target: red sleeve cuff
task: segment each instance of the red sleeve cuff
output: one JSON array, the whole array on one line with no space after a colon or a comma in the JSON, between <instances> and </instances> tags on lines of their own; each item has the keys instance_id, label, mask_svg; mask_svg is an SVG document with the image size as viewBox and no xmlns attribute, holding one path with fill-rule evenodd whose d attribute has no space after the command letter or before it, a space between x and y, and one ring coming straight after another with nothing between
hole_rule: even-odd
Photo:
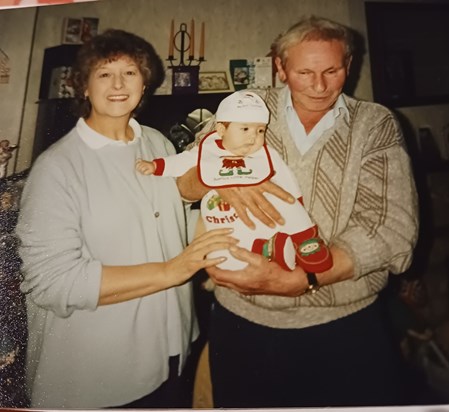
<instances>
[{"instance_id":1,"label":"red sleeve cuff","mask_svg":"<svg viewBox=\"0 0 449 412\"><path fill-rule=\"evenodd\" d=\"M154 173L154 175L161 176L163 175L165 168L165 160L162 158L157 158L159 159L154 159L153 161L156 167L156 169Z\"/></svg>"}]
</instances>

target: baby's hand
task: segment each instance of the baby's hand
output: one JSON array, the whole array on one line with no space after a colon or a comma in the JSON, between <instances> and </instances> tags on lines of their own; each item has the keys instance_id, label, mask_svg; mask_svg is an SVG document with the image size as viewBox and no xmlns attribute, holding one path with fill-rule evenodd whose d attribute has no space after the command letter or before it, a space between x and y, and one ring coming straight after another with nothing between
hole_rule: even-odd
<instances>
[{"instance_id":1,"label":"baby's hand","mask_svg":"<svg viewBox=\"0 0 449 412\"><path fill-rule=\"evenodd\" d=\"M147 175L154 174L156 167L153 161L146 161L139 158L139 159L136 160L136 162L135 166L136 170L142 174Z\"/></svg>"}]
</instances>

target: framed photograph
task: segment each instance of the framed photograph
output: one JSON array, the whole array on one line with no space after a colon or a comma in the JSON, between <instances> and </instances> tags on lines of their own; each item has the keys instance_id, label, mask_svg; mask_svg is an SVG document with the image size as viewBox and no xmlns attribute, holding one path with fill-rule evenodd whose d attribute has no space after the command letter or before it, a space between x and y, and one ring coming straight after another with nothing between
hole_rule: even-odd
<instances>
[{"instance_id":1,"label":"framed photograph","mask_svg":"<svg viewBox=\"0 0 449 412\"><path fill-rule=\"evenodd\" d=\"M81 38L83 27L83 19L79 18L72 18L68 17L64 19L62 35L62 44L78 44L82 43Z\"/></svg>"},{"instance_id":2,"label":"framed photograph","mask_svg":"<svg viewBox=\"0 0 449 412\"><path fill-rule=\"evenodd\" d=\"M89 41L92 37L96 36L98 32L99 19L98 18L88 17L83 17L82 19L82 23L81 42L85 42Z\"/></svg>"},{"instance_id":3,"label":"framed photograph","mask_svg":"<svg viewBox=\"0 0 449 412\"><path fill-rule=\"evenodd\" d=\"M233 60L230 60L230 73L231 77L235 90L239 90L247 88L250 81L250 73L249 68L248 61L244 59L237 59Z\"/></svg>"},{"instance_id":4,"label":"framed photograph","mask_svg":"<svg viewBox=\"0 0 449 412\"><path fill-rule=\"evenodd\" d=\"M172 68L169 67L165 69L165 77L163 82L159 88L155 90L154 94L157 95L171 95L172 93L172 89L173 81L172 76L173 78Z\"/></svg>"},{"instance_id":5,"label":"framed photograph","mask_svg":"<svg viewBox=\"0 0 449 412\"><path fill-rule=\"evenodd\" d=\"M198 82L199 66L177 66L172 68L172 94L194 94L198 93Z\"/></svg>"},{"instance_id":6,"label":"framed photograph","mask_svg":"<svg viewBox=\"0 0 449 412\"><path fill-rule=\"evenodd\" d=\"M199 93L217 93L234 91L234 88L227 71L216 71L212 72L199 72Z\"/></svg>"}]
</instances>

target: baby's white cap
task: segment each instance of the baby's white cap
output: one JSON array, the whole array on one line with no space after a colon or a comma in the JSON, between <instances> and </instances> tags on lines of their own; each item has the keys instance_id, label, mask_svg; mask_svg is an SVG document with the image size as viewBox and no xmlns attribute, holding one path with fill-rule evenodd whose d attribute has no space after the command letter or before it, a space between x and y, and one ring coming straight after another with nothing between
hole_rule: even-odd
<instances>
[{"instance_id":1,"label":"baby's white cap","mask_svg":"<svg viewBox=\"0 0 449 412\"><path fill-rule=\"evenodd\" d=\"M233 93L221 101L216 112L216 121L221 122L257 123L269 123L269 112L265 103L260 96L253 92L241 90Z\"/></svg>"}]
</instances>

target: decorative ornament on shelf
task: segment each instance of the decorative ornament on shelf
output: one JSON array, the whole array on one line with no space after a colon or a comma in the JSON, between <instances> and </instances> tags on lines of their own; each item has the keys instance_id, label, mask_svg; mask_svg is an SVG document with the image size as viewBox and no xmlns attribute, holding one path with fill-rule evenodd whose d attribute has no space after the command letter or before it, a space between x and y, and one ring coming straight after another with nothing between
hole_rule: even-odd
<instances>
[{"instance_id":1,"label":"decorative ornament on shelf","mask_svg":"<svg viewBox=\"0 0 449 412\"><path fill-rule=\"evenodd\" d=\"M202 23L201 28L198 59L195 56L195 22L192 18L190 25L190 32L188 32L186 23L181 23L177 32L175 32L175 26L174 19L171 20L168 56L169 67L172 71L172 94L193 94L198 92L198 81L200 64L205 61L204 55L205 45L205 22ZM176 51L177 59L175 56Z\"/></svg>"},{"instance_id":2,"label":"decorative ornament on shelf","mask_svg":"<svg viewBox=\"0 0 449 412\"><path fill-rule=\"evenodd\" d=\"M10 144L10 141L6 139L0 141L0 178L3 178L7 176L7 169L9 161L12 157L13 155L13 151L14 151L19 147L15 144Z\"/></svg>"}]
</instances>

